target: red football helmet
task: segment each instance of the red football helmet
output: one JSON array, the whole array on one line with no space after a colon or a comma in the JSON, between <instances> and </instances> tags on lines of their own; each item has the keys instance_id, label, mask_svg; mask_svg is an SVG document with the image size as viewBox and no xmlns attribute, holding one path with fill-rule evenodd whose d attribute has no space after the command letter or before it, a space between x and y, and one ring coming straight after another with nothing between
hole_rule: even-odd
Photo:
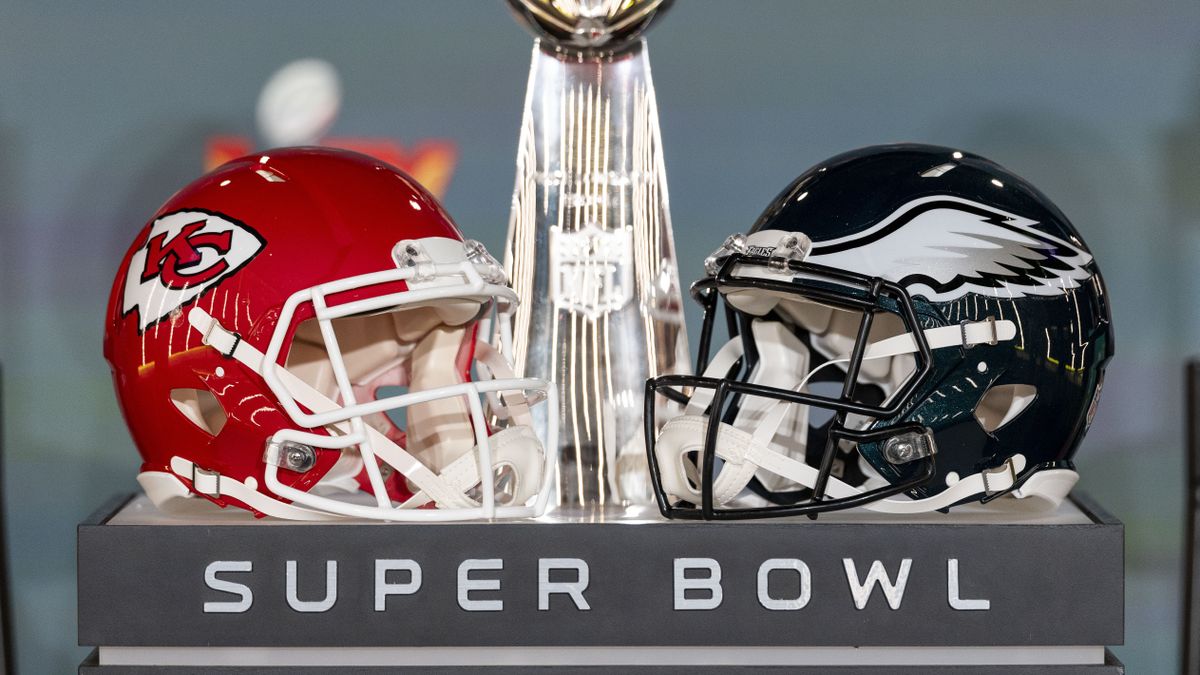
<instances>
[{"instance_id":1,"label":"red football helmet","mask_svg":"<svg viewBox=\"0 0 1200 675\"><path fill-rule=\"evenodd\" d=\"M497 261L477 242L465 240L438 202L411 178L385 163L347 151L306 148L276 150L230 162L176 193L145 226L122 261L109 299L104 349L124 416L143 459L139 482L155 504L167 509L194 493L221 506L236 505L261 515L308 520L354 517L393 520L447 520L541 515L549 497L557 429L541 440L533 433L530 407L540 399L553 410L557 405L554 385L543 380L514 378L507 359L509 318L518 301ZM493 318L501 338L500 351L478 338L490 334Z\"/></svg>"}]
</instances>

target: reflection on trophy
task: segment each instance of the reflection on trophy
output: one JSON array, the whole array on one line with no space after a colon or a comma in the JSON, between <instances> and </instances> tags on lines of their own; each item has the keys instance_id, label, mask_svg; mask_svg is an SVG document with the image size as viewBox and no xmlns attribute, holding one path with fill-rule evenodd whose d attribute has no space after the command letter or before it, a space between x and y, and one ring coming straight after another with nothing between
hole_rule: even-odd
<instances>
[{"instance_id":1,"label":"reflection on trophy","mask_svg":"<svg viewBox=\"0 0 1200 675\"><path fill-rule=\"evenodd\" d=\"M637 36L670 5L670 0L508 0L517 15L536 34L517 157L517 172L505 261L510 278L522 301L514 328L514 361L524 375L556 380L561 391L559 505L590 506L644 504L650 501L643 435L643 397L647 377L688 371L687 349L654 90L645 43Z\"/></svg>"}]
</instances>

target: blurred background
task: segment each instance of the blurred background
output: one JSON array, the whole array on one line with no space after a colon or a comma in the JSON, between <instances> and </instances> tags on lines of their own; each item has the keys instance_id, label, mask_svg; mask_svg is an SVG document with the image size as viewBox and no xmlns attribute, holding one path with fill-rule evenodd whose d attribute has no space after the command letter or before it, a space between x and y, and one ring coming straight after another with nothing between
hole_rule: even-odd
<instances>
[{"instance_id":1,"label":"blurred background","mask_svg":"<svg viewBox=\"0 0 1200 675\"><path fill-rule=\"evenodd\" d=\"M1200 338L1200 1L1152 2L681 0L649 34L683 284L699 277L702 258L732 232L745 230L774 194L807 166L846 149L887 141L927 141L977 152L1031 180L1067 212L1096 255L1111 291L1118 346L1095 425L1078 456L1082 485L1127 524L1127 645L1114 650L1133 672L1164 673L1177 669L1180 616L1183 475L1182 364ZM87 651L75 645L74 525L114 492L134 490L138 460L117 410L101 348L103 308L119 258L152 211L224 151L262 142L254 119L257 96L271 74L293 59L319 56L339 70L344 103L329 136L388 149L416 175L441 176L445 203L464 230L498 254L502 250L514 177L514 160L532 39L513 21L501 0L272 1L0 2L0 355L5 371L5 504L8 511L18 660L22 673L70 673ZM688 306L689 326L697 332L699 312Z\"/></svg>"}]
</instances>

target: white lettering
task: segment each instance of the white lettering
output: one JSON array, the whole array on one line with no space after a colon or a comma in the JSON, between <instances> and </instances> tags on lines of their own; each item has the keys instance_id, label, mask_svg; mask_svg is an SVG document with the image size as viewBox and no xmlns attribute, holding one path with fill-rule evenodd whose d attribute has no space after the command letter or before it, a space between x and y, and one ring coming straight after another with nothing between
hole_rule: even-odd
<instances>
[{"instance_id":1,"label":"white lettering","mask_svg":"<svg viewBox=\"0 0 1200 675\"><path fill-rule=\"evenodd\" d=\"M374 610L378 612L386 611L386 597L393 595L413 595L420 589L422 582L422 573L420 565L411 559L376 559L375 564L375 581ZM408 582L396 583L387 581L387 573L393 571L406 571L410 574Z\"/></svg>"},{"instance_id":2,"label":"white lettering","mask_svg":"<svg viewBox=\"0 0 1200 675\"><path fill-rule=\"evenodd\" d=\"M716 560L709 558L675 558L674 563L674 610L714 610L721 605L723 598L721 583L721 568ZM684 577L687 569L709 570L708 577L692 578ZM686 593L690 590L707 591L707 597L688 598Z\"/></svg>"},{"instance_id":3,"label":"white lettering","mask_svg":"<svg viewBox=\"0 0 1200 675\"><path fill-rule=\"evenodd\" d=\"M947 564L948 602L953 609L961 611L976 610L990 610L990 599L960 599L959 576L959 567L957 558L950 558Z\"/></svg>"},{"instance_id":4,"label":"white lettering","mask_svg":"<svg viewBox=\"0 0 1200 675\"><path fill-rule=\"evenodd\" d=\"M768 610L783 611L798 610L804 608L809 602L811 595L811 576L809 568L802 560L786 558L777 558L764 561L758 571L757 588L759 604ZM772 598L769 593L768 585L770 572L775 570L795 570L799 575L800 588L798 596L794 599Z\"/></svg>"},{"instance_id":5,"label":"white lettering","mask_svg":"<svg viewBox=\"0 0 1200 675\"><path fill-rule=\"evenodd\" d=\"M298 598L297 561L289 559L286 563L286 594L288 605L297 612L312 613L319 613L327 611L335 605L337 598L337 562L332 560L326 561L326 581L325 596L322 600L308 601L303 601Z\"/></svg>"},{"instance_id":6,"label":"white lettering","mask_svg":"<svg viewBox=\"0 0 1200 675\"><path fill-rule=\"evenodd\" d=\"M473 600L468 595L473 591L496 591L501 589L501 583L499 579L470 579L471 570L503 570L503 559L469 559L462 562L458 569L458 603L461 608L467 611L503 611L503 600Z\"/></svg>"},{"instance_id":7,"label":"white lettering","mask_svg":"<svg viewBox=\"0 0 1200 675\"><path fill-rule=\"evenodd\" d=\"M899 610L911 566L912 559L906 558L902 560L897 580L893 585L881 561L873 561L865 580L859 581L854 561L849 558L844 558L843 562L847 578L856 608L860 610L864 609L876 584L880 586L891 610Z\"/></svg>"},{"instance_id":8,"label":"white lettering","mask_svg":"<svg viewBox=\"0 0 1200 675\"><path fill-rule=\"evenodd\" d=\"M590 610L590 606L583 595L589 584L589 567L584 560L576 558L539 558L538 609L544 611L549 610L549 596L553 593L557 593L569 595L578 610ZM577 573L575 581L565 582L550 582L550 573L551 569L574 569Z\"/></svg>"},{"instance_id":9,"label":"white lettering","mask_svg":"<svg viewBox=\"0 0 1200 675\"><path fill-rule=\"evenodd\" d=\"M252 572L252 561L214 561L205 568L204 579L207 587L216 591L233 594L239 596L241 600L233 601L210 601L203 604L203 613L243 613L251 608L253 601L253 596L249 587L243 584L217 578L217 573L236 572Z\"/></svg>"}]
</instances>

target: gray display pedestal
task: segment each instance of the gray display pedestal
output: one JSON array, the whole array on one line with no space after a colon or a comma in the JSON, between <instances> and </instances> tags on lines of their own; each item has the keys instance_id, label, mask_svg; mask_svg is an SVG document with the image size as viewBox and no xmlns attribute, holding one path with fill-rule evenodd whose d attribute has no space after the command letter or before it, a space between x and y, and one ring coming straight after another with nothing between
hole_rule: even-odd
<instances>
[{"instance_id":1,"label":"gray display pedestal","mask_svg":"<svg viewBox=\"0 0 1200 675\"><path fill-rule=\"evenodd\" d=\"M855 511L807 519L718 523L665 522L654 513L556 514L540 522L432 524L349 523L330 525L257 521L240 512L208 510L201 502L190 516L165 517L141 496L115 500L78 528L79 643L99 647L80 668L80 673L188 673L379 672L390 669L508 672L645 671L686 674L751 669L807 673L1121 673L1123 668L1104 647L1123 643L1123 525L1080 495L1049 514L983 505L898 520Z\"/></svg>"}]
</instances>

